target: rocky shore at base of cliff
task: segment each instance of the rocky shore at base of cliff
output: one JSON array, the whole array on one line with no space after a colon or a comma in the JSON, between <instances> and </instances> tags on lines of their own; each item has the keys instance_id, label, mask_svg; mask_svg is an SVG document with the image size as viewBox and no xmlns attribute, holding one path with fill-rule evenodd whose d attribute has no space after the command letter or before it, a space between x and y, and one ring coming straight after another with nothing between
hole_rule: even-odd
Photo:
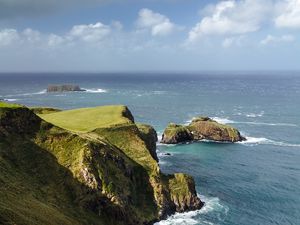
<instances>
[{"instance_id":1,"label":"rocky shore at base of cliff","mask_svg":"<svg viewBox=\"0 0 300 225\"><path fill-rule=\"evenodd\" d=\"M239 131L235 128L229 125L221 124L214 120L208 117L199 116L193 119L191 123L187 125L181 125L170 123L166 128L163 133L161 143L168 144L175 144L188 142L193 141L199 141L204 140L220 142L228 142L232 143L246 140L246 138L241 135Z\"/></svg>"}]
</instances>

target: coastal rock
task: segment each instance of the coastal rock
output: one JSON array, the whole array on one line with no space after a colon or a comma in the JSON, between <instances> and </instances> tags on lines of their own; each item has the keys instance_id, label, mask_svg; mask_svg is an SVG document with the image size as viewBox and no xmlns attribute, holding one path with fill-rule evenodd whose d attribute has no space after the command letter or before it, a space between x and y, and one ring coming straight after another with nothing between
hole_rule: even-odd
<instances>
[{"instance_id":1,"label":"coastal rock","mask_svg":"<svg viewBox=\"0 0 300 225\"><path fill-rule=\"evenodd\" d=\"M196 140L204 140L202 139L209 140L223 142L230 142L234 143L235 142L244 141L245 139L240 133L237 129L231 126L218 123L218 122L207 117L199 117L192 120L192 121L188 126L188 128L191 132L193 135L193 139Z\"/></svg>"},{"instance_id":2,"label":"coastal rock","mask_svg":"<svg viewBox=\"0 0 300 225\"><path fill-rule=\"evenodd\" d=\"M31 110L36 114L48 114L62 111L62 110L54 108L46 107L33 107L29 109Z\"/></svg>"},{"instance_id":3,"label":"coastal rock","mask_svg":"<svg viewBox=\"0 0 300 225\"><path fill-rule=\"evenodd\" d=\"M65 92L82 91L86 91L85 89L81 89L78 85L71 85L67 84L65 85L49 85L47 88L47 92Z\"/></svg>"},{"instance_id":4,"label":"coastal rock","mask_svg":"<svg viewBox=\"0 0 300 225\"><path fill-rule=\"evenodd\" d=\"M204 205L197 196L194 179L190 176L185 174L179 173L177 173L173 175L170 175L169 182L169 187L171 191L171 199L173 203L174 203L176 208L176 212L183 212L192 210L196 210L200 208Z\"/></svg>"},{"instance_id":5,"label":"coastal rock","mask_svg":"<svg viewBox=\"0 0 300 225\"><path fill-rule=\"evenodd\" d=\"M165 130L162 136L162 138L161 143L170 144L175 144L179 143L186 142L193 140L193 136L192 134L186 126L174 124L175 123L170 123Z\"/></svg>"},{"instance_id":6,"label":"coastal rock","mask_svg":"<svg viewBox=\"0 0 300 225\"><path fill-rule=\"evenodd\" d=\"M140 136L145 143L147 147L150 151L151 156L158 162L158 157L156 151L156 142L158 141L157 134L157 133L153 127L149 125L143 124L137 124L137 126L140 132Z\"/></svg>"},{"instance_id":7,"label":"coastal rock","mask_svg":"<svg viewBox=\"0 0 300 225\"><path fill-rule=\"evenodd\" d=\"M237 129L231 126L218 123L218 122L208 117L198 117L194 118L190 124L186 126L182 125L170 124L168 126L165 130L162 137L162 143L169 144L174 144L191 141L208 140L212 141L225 142L232 142L232 143L246 140L240 133Z\"/></svg>"}]
</instances>

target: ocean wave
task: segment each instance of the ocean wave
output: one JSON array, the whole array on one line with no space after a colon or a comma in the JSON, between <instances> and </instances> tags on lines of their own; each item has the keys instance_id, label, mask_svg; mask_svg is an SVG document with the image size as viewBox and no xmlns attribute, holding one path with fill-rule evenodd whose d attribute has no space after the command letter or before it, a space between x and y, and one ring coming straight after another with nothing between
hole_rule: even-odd
<instances>
[{"instance_id":1,"label":"ocean wave","mask_svg":"<svg viewBox=\"0 0 300 225\"><path fill-rule=\"evenodd\" d=\"M85 89L87 93L107 93L107 90L99 88L86 89L84 88Z\"/></svg>"},{"instance_id":2,"label":"ocean wave","mask_svg":"<svg viewBox=\"0 0 300 225\"><path fill-rule=\"evenodd\" d=\"M213 212L220 221L220 222L224 220L224 219L227 215L229 208L221 203L218 197L210 197L200 196L200 199L205 202L205 204L203 208L199 210L192 211L183 213L177 213L169 217L165 220L155 223L155 225L194 225L198 224L209 225L213 225L214 223L204 218L202 218L202 214L203 215Z\"/></svg>"},{"instance_id":3,"label":"ocean wave","mask_svg":"<svg viewBox=\"0 0 300 225\"><path fill-rule=\"evenodd\" d=\"M213 117L211 118L218 122L224 124L246 124L255 125L272 126L288 126L295 127L299 126L297 124L285 123L270 123L262 122L240 121L234 121L227 118Z\"/></svg>"},{"instance_id":4,"label":"ocean wave","mask_svg":"<svg viewBox=\"0 0 300 225\"><path fill-rule=\"evenodd\" d=\"M246 117L254 118L258 117L262 117L264 115L264 111L259 112L261 113L254 113L246 114Z\"/></svg>"},{"instance_id":5,"label":"ocean wave","mask_svg":"<svg viewBox=\"0 0 300 225\"><path fill-rule=\"evenodd\" d=\"M3 99L4 101L13 102L18 101L18 99Z\"/></svg>"},{"instance_id":6,"label":"ocean wave","mask_svg":"<svg viewBox=\"0 0 300 225\"><path fill-rule=\"evenodd\" d=\"M238 142L241 144L252 146L259 145L259 144L268 145L280 146L287 147L300 147L300 144L288 143L280 141L275 141L267 138L261 137L248 137L246 136L247 141Z\"/></svg>"},{"instance_id":7,"label":"ocean wave","mask_svg":"<svg viewBox=\"0 0 300 225\"><path fill-rule=\"evenodd\" d=\"M28 93L14 94L8 95L3 96L5 97L9 97L24 96L39 95L45 94L47 92L45 88L44 90L38 92Z\"/></svg>"},{"instance_id":8,"label":"ocean wave","mask_svg":"<svg viewBox=\"0 0 300 225\"><path fill-rule=\"evenodd\" d=\"M213 117L211 118L219 123L223 124L227 124L236 123L236 122L231 120L227 118Z\"/></svg>"}]
</instances>

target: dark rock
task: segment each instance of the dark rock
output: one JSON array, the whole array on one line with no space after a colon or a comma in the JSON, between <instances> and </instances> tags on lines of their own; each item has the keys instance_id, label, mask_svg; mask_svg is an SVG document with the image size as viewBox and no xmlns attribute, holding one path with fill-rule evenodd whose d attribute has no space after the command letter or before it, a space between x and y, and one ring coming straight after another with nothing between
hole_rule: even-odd
<instances>
[{"instance_id":1,"label":"dark rock","mask_svg":"<svg viewBox=\"0 0 300 225\"><path fill-rule=\"evenodd\" d=\"M245 140L245 138L241 136L240 132L235 128L231 126L227 125L221 124L211 119L203 121L199 120L192 121L188 128L190 130L193 135L193 139L196 140L203 140L203 139L222 142L237 142Z\"/></svg>"},{"instance_id":2,"label":"dark rock","mask_svg":"<svg viewBox=\"0 0 300 225\"><path fill-rule=\"evenodd\" d=\"M177 125L172 123L168 125L168 126L163 133L161 143L170 144L175 144L183 142L187 142L193 140L193 138L192 134L187 128L187 127L181 125Z\"/></svg>"},{"instance_id":3,"label":"dark rock","mask_svg":"<svg viewBox=\"0 0 300 225\"><path fill-rule=\"evenodd\" d=\"M82 91L86 91L85 89L81 89L78 85L70 85L66 84L68 85L49 85L47 89L47 92L65 92Z\"/></svg>"},{"instance_id":4,"label":"dark rock","mask_svg":"<svg viewBox=\"0 0 300 225\"><path fill-rule=\"evenodd\" d=\"M155 130L152 126L144 124L137 124L137 126L140 132L140 136L141 138L145 143L150 152L151 156L158 162L158 159L156 151L156 142L158 141L157 134Z\"/></svg>"}]
</instances>

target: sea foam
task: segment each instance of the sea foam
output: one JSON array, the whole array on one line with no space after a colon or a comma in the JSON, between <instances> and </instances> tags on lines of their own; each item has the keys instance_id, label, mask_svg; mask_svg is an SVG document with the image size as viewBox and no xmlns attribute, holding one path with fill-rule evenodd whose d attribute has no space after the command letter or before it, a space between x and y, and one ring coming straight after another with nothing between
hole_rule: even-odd
<instances>
[{"instance_id":1,"label":"sea foam","mask_svg":"<svg viewBox=\"0 0 300 225\"><path fill-rule=\"evenodd\" d=\"M177 213L169 217L165 220L155 223L155 225L194 225L198 224L209 225L213 225L214 223L205 219L203 215L209 214L210 213L214 213L219 218L220 222L224 220L227 215L229 208L221 203L220 199L216 197L211 197L199 196L201 200L205 202L205 204L203 208L199 210L192 211L183 213Z\"/></svg>"},{"instance_id":2,"label":"sea foam","mask_svg":"<svg viewBox=\"0 0 300 225\"><path fill-rule=\"evenodd\" d=\"M295 127L299 126L297 124L285 123L275 123L259 122L243 121L234 121L227 118L214 117L211 119L213 119L218 122L224 124L247 124L254 125L271 126L288 126Z\"/></svg>"},{"instance_id":3,"label":"sea foam","mask_svg":"<svg viewBox=\"0 0 300 225\"><path fill-rule=\"evenodd\" d=\"M90 89L85 89L87 93L107 93L107 90L99 88L94 88Z\"/></svg>"},{"instance_id":4,"label":"sea foam","mask_svg":"<svg viewBox=\"0 0 300 225\"><path fill-rule=\"evenodd\" d=\"M4 99L4 101L13 102L18 101L18 99Z\"/></svg>"},{"instance_id":5,"label":"sea foam","mask_svg":"<svg viewBox=\"0 0 300 225\"><path fill-rule=\"evenodd\" d=\"M246 137L246 139L248 140L244 141L238 143L251 146L260 145L258 144L269 145L279 146L288 147L300 147L300 144L288 143L280 141L277 141L262 137Z\"/></svg>"},{"instance_id":6,"label":"sea foam","mask_svg":"<svg viewBox=\"0 0 300 225\"><path fill-rule=\"evenodd\" d=\"M9 97L24 96L28 96L37 95L41 95L46 93L46 90L42 90L42 91L30 93L22 93L18 94L6 95L3 97Z\"/></svg>"}]
</instances>

